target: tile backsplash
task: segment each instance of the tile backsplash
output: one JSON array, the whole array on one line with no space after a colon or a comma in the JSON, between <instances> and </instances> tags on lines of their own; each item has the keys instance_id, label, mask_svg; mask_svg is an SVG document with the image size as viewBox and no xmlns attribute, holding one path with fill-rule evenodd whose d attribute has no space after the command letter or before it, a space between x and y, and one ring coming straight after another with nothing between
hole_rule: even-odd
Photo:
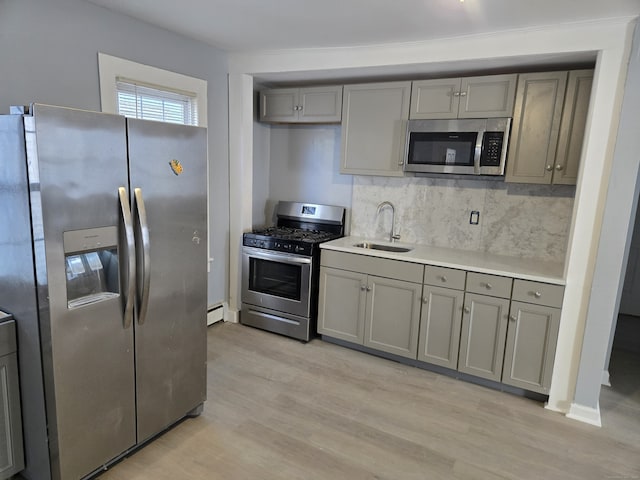
<instances>
[{"instance_id":1,"label":"tile backsplash","mask_svg":"<svg viewBox=\"0 0 640 480\"><path fill-rule=\"evenodd\" d=\"M396 212L396 232L401 235L401 242L417 243L553 261L564 262L576 187L520 184L507 184L501 181L416 177L393 178L389 177L355 176L353 180L352 210L350 234L369 238L388 239L391 221L391 210L387 207L377 216L376 209L380 202L387 200L394 204ZM478 225L470 225L471 211L480 212Z\"/></svg>"}]
</instances>

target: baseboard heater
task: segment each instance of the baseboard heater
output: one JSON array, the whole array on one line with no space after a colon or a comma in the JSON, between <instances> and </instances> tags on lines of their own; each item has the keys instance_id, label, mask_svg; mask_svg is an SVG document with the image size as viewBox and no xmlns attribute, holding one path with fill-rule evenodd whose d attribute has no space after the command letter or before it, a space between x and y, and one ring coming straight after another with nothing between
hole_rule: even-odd
<instances>
[{"instance_id":1,"label":"baseboard heater","mask_svg":"<svg viewBox=\"0 0 640 480\"><path fill-rule=\"evenodd\" d=\"M219 304L208 307L207 315L207 327L215 323L224 319L224 311L223 304Z\"/></svg>"}]
</instances>

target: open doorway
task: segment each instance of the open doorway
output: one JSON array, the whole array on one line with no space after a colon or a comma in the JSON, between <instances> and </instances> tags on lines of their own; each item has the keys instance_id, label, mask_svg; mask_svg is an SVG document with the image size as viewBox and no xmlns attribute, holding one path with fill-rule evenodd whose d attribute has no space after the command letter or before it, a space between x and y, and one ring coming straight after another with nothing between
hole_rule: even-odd
<instances>
[{"instance_id":1,"label":"open doorway","mask_svg":"<svg viewBox=\"0 0 640 480\"><path fill-rule=\"evenodd\" d=\"M640 209L637 210L629 252L627 267L623 287L618 317L612 330L609 349L610 353L609 362L607 370L609 379L604 379L607 385L602 389L600 400L602 413L610 419L617 419L627 422L631 419L640 419Z\"/></svg>"}]
</instances>

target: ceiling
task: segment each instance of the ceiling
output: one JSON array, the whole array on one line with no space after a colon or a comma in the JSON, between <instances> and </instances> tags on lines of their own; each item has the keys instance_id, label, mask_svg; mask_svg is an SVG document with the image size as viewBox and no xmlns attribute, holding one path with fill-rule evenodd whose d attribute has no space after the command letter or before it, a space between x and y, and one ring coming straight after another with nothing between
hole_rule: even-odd
<instances>
[{"instance_id":1,"label":"ceiling","mask_svg":"<svg viewBox=\"0 0 640 480\"><path fill-rule=\"evenodd\" d=\"M640 0L345 0L180 0L86 0L92 3L190 37L229 52L263 51L268 50L372 45L418 41L524 28L535 26L579 22L640 15Z\"/></svg>"}]
</instances>

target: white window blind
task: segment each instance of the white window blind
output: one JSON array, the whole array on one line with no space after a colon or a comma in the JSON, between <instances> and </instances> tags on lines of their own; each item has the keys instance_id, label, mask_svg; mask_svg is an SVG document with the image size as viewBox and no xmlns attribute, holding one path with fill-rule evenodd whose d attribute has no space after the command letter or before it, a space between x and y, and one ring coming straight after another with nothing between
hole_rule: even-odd
<instances>
[{"instance_id":1,"label":"white window blind","mask_svg":"<svg viewBox=\"0 0 640 480\"><path fill-rule=\"evenodd\" d=\"M158 86L146 84L122 78L116 78L117 108L119 114L129 117L190 125L198 125L197 97L195 93L173 90Z\"/></svg>"}]
</instances>

